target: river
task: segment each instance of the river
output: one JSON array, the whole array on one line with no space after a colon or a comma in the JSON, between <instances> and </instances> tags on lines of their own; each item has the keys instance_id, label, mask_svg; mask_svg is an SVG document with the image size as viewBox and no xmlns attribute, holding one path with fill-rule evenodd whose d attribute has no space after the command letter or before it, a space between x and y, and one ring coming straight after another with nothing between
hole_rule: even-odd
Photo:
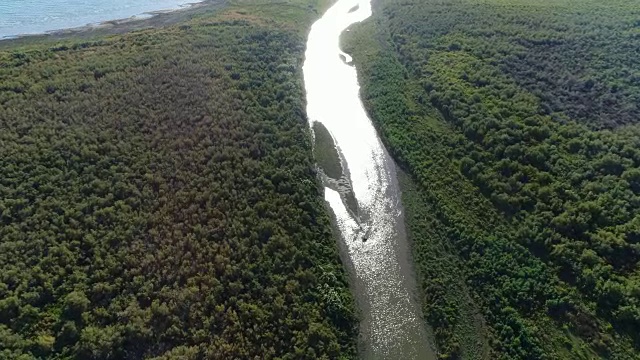
<instances>
[{"instance_id":1,"label":"river","mask_svg":"<svg viewBox=\"0 0 640 360\"><path fill-rule=\"evenodd\" d=\"M308 38L303 69L307 100L307 114L311 125L316 121L322 123L330 132L341 155L342 164L357 202L357 211L348 211L346 199L333 187L325 187L325 198L334 212L344 242L343 247L349 260L350 274L360 314L360 357L367 359L434 359L416 296L416 283L404 223L395 166L380 140L360 100L356 68L350 64L351 57L340 50L339 41L341 33L351 25L364 20L371 15L371 5L369 0L339 0L312 26Z\"/></svg>"}]
</instances>

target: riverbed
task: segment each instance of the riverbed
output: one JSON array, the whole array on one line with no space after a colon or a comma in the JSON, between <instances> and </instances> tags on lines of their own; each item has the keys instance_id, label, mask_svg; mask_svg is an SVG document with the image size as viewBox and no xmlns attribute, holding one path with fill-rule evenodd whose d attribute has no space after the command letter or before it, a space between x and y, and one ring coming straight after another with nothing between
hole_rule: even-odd
<instances>
[{"instance_id":1,"label":"riverbed","mask_svg":"<svg viewBox=\"0 0 640 360\"><path fill-rule=\"evenodd\" d=\"M325 198L334 213L341 235L360 314L360 354L364 359L435 359L434 353L430 345L416 296L416 283L405 229L395 165L380 140L360 100L357 73L349 55L340 50L340 35L351 25L367 19L372 13L370 2L366 0L339 0L312 26L308 39L303 70L307 99L307 113L310 123L319 122L329 131L339 152L347 185L343 189L325 180ZM344 194L356 196L357 208L351 209Z\"/></svg>"}]
</instances>

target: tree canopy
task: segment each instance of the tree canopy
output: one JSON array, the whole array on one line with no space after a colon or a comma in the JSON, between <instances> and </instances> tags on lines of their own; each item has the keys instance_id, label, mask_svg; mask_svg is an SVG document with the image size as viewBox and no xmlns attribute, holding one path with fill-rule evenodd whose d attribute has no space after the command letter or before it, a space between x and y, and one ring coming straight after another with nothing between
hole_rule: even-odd
<instances>
[{"instance_id":1,"label":"tree canopy","mask_svg":"<svg viewBox=\"0 0 640 360\"><path fill-rule=\"evenodd\" d=\"M442 357L526 359L557 358L636 358L640 348L640 237L639 147L640 37L638 31L638 1L572 1L382 0L374 2L374 16L346 36L347 51L351 51L362 76L364 101L392 154L409 175L405 199L418 269L422 276L425 316L434 329Z\"/></svg>"},{"instance_id":2,"label":"tree canopy","mask_svg":"<svg viewBox=\"0 0 640 360\"><path fill-rule=\"evenodd\" d=\"M231 358L331 359L354 357L357 334L354 307L316 175L304 105L300 70L305 40L302 34L313 17L314 3L296 2L273 4L243 1L171 26L88 40L72 38L54 43L46 40L0 50L0 336L1 359L174 359ZM264 15L258 19L246 14L246 6Z\"/></svg>"}]
</instances>

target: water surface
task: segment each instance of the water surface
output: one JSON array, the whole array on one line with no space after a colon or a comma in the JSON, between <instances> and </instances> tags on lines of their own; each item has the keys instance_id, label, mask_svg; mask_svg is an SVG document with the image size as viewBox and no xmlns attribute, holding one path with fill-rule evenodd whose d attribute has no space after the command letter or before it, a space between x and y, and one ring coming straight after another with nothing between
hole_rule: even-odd
<instances>
[{"instance_id":1,"label":"water surface","mask_svg":"<svg viewBox=\"0 0 640 360\"><path fill-rule=\"evenodd\" d=\"M0 39L30 34L39 34L51 31L85 26L91 24L97 24L109 20L129 18L133 16L140 17L147 17L149 12L176 9L188 4L199 2L198 0L0 0Z\"/></svg>"},{"instance_id":2,"label":"water surface","mask_svg":"<svg viewBox=\"0 0 640 360\"><path fill-rule=\"evenodd\" d=\"M347 208L344 193L325 187L325 197L333 211L344 239L346 252L353 266L351 275L362 319L360 325L362 357L368 359L433 359L434 355L429 345L427 334L415 294L416 285L405 231L395 166L382 144L360 100L356 69L350 65L350 56L341 51L339 45L340 34L350 25L362 21L371 15L370 0L339 0L324 16L313 25L308 38L305 63L303 68L307 100L307 113L310 122L320 121L331 134L342 156L343 165L350 180L350 188L357 201L357 212Z\"/></svg>"}]
</instances>

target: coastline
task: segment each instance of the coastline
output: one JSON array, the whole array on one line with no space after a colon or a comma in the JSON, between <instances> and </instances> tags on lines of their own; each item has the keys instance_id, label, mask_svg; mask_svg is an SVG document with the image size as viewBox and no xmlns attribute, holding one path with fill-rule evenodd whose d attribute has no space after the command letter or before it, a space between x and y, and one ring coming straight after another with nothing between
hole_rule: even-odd
<instances>
[{"instance_id":1,"label":"coastline","mask_svg":"<svg viewBox=\"0 0 640 360\"><path fill-rule=\"evenodd\" d=\"M133 31L159 27L174 24L180 21L193 18L195 16L210 10L216 10L227 3L227 0L194 0L190 2L183 4L176 8L166 9L161 9L137 14L127 18L113 19L103 21L96 23L90 23L79 27L63 28L36 34L24 34L0 38L0 51L4 48L30 44L34 42L67 40L117 34Z\"/></svg>"}]
</instances>

